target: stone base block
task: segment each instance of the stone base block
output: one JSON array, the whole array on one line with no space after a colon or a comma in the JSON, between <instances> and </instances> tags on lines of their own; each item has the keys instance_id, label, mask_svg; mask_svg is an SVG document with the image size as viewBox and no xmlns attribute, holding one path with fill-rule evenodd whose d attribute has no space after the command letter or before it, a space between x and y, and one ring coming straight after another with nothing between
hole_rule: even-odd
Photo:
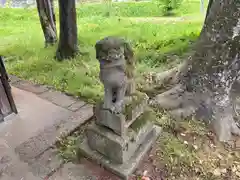
<instances>
[{"instance_id":1,"label":"stone base block","mask_svg":"<svg viewBox=\"0 0 240 180\"><path fill-rule=\"evenodd\" d=\"M144 112L147 107L148 103L148 99L149 99L147 95L143 93L138 92L138 93L131 95L133 96L125 97L130 99L127 101L126 101L124 113L126 119L126 123L125 126L128 127Z\"/></svg>"},{"instance_id":2,"label":"stone base block","mask_svg":"<svg viewBox=\"0 0 240 180\"><path fill-rule=\"evenodd\" d=\"M107 127L111 129L117 134L123 137L126 133L126 128L128 128L138 117L142 115L146 108L148 103L148 97L146 94L138 92L130 96L125 97L125 105L124 112L121 114L114 114L112 113L108 110L102 109L102 103L97 104L95 110L96 120L96 124L102 125Z\"/></svg>"},{"instance_id":3,"label":"stone base block","mask_svg":"<svg viewBox=\"0 0 240 180\"><path fill-rule=\"evenodd\" d=\"M135 171L140 162L147 153L156 139L159 135L161 131L161 128L157 126L154 126L154 132L153 134L149 134L146 138L141 144L135 152L133 156L126 162L122 164L117 164L110 161L103 155L93 150L89 147L87 138L83 140L83 141L80 145L80 153L88 158L93 159L91 160L95 161L106 169L115 174L121 178L125 180L128 180L129 176Z\"/></svg>"},{"instance_id":4,"label":"stone base block","mask_svg":"<svg viewBox=\"0 0 240 180\"><path fill-rule=\"evenodd\" d=\"M124 136L126 134L126 130L124 126L125 124L125 116L122 114L114 114L109 111L110 110L105 110L101 109L102 104L98 104L96 107L95 111L96 119L96 124L105 126L109 128L115 132L117 134L121 136Z\"/></svg>"},{"instance_id":5,"label":"stone base block","mask_svg":"<svg viewBox=\"0 0 240 180\"><path fill-rule=\"evenodd\" d=\"M154 136L154 129L152 123L148 122L143 126L136 132L132 130L128 131L126 136L122 137L117 135L113 132L110 130L104 127L100 126L94 124L89 127L86 132L87 137L90 148L97 151L105 156L110 160L115 163L119 163L120 164L125 162L129 160L130 157L134 154L137 149L143 142L148 136Z\"/></svg>"}]
</instances>

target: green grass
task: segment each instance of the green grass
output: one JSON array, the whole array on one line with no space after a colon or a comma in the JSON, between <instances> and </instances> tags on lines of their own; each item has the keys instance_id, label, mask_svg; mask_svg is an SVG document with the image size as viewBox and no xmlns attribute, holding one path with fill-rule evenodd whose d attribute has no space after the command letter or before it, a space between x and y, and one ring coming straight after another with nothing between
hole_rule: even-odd
<instances>
[{"instance_id":1,"label":"green grass","mask_svg":"<svg viewBox=\"0 0 240 180\"><path fill-rule=\"evenodd\" d=\"M173 55L181 56L189 49L189 44L197 38L201 29L202 23L202 19L191 22L161 23L143 22L133 21L127 18L115 17L108 18L100 16L91 16L82 18L78 13L78 37L80 49L85 54L70 61L57 62L53 59L56 50L56 46L45 49L43 36L36 9L9 9L5 8L0 10L0 54L9 57L13 57L7 60L6 66L9 73L41 84L46 84L54 86L58 90L65 91L88 100L89 102L93 102L97 100L102 96L103 90L102 84L98 81L98 75L99 69L97 60L95 58L94 44L99 39L109 35L116 35L126 37L134 48L138 64L137 63L138 80L141 81L141 73L147 71L152 71L158 69L163 69L176 64L175 59L169 58ZM86 6L99 6L98 5L83 5ZM91 11L89 9L89 15L92 15Z\"/></svg>"},{"instance_id":2,"label":"green grass","mask_svg":"<svg viewBox=\"0 0 240 180\"><path fill-rule=\"evenodd\" d=\"M111 8L106 4L102 3L97 5L93 3L94 4L83 4L79 5L78 11L78 17L89 17L89 15L94 16L106 16L110 9L111 15L125 17L158 17L163 15L163 8L161 4L157 6L157 3L153 1L153 3L151 2L134 2L116 3L112 3ZM191 14L200 12L199 11L199 2L195 0L184 0L182 5L176 10L174 12L175 15L178 16Z\"/></svg>"},{"instance_id":3,"label":"green grass","mask_svg":"<svg viewBox=\"0 0 240 180\"><path fill-rule=\"evenodd\" d=\"M163 14L163 7L160 2L158 6L157 0L153 0L153 2L113 2L110 9L106 3L85 3L77 4L77 17L80 18L88 17L99 16L105 17L108 12L111 11L111 16L126 17L161 17ZM173 16L183 16L197 14L198 16L200 12L199 4L199 0L183 0L179 8L173 11ZM18 19L33 19L38 18L36 13L32 18L32 13L36 11L32 9L24 9L24 16L22 12L22 9L17 9L11 10L3 8L5 9L1 9L1 19L11 18ZM59 11L56 11L57 16ZM207 4L205 2L205 7ZM25 16L27 14L30 16ZM57 5L57 2L54 3Z\"/></svg>"}]
</instances>

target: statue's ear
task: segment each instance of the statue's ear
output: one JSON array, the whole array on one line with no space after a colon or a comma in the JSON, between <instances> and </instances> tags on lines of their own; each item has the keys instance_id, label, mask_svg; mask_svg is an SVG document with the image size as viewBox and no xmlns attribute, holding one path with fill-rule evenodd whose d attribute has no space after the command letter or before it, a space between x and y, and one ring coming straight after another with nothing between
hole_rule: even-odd
<instances>
[{"instance_id":1,"label":"statue's ear","mask_svg":"<svg viewBox=\"0 0 240 180\"><path fill-rule=\"evenodd\" d=\"M98 41L95 45L96 57L96 59L99 59L100 58L99 53L101 50L101 42Z\"/></svg>"},{"instance_id":2,"label":"statue's ear","mask_svg":"<svg viewBox=\"0 0 240 180\"><path fill-rule=\"evenodd\" d=\"M133 60L134 53L133 50L130 45L129 43L125 42L124 43L124 54L125 58L128 63L134 63L132 62Z\"/></svg>"}]
</instances>

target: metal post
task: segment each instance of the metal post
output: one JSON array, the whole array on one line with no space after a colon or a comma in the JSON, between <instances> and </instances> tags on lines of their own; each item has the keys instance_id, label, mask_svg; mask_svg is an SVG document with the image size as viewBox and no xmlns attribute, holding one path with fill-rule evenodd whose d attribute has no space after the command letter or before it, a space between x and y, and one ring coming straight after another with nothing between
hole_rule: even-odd
<instances>
[{"instance_id":1,"label":"metal post","mask_svg":"<svg viewBox=\"0 0 240 180\"><path fill-rule=\"evenodd\" d=\"M204 14L204 0L200 0L200 12Z\"/></svg>"}]
</instances>

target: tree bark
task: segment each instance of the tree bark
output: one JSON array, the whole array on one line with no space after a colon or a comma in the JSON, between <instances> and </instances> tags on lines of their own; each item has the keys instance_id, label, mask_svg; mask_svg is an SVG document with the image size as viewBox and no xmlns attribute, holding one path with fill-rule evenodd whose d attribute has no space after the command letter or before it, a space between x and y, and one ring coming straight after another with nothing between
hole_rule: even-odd
<instances>
[{"instance_id":1,"label":"tree bark","mask_svg":"<svg viewBox=\"0 0 240 180\"><path fill-rule=\"evenodd\" d=\"M37 7L40 20L41 25L45 39L45 47L49 46L47 45L52 45L56 43L57 41L57 37L56 22L55 15L54 11L53 0L36 0L37 4Z\"/></svg>"},{"instance_id":2,"label":"tree bark","mask_svg":"<svg viewBox=\"0 0 240 180\"><path fill-rule=\"evenodd\" d=\"M78 47L77 36L77 28L76 15L75 0L59 0L59 6L60 26L60 35L58 48L56 54L56 58L59 60L74 58L79 51Z\"/></svg>"},{"instance_id":3,"label":"tree bark","mask_svg":"<svg viewBox=\"0 0 240 180\"><path fill-rule=\"evenodd\" d=\"M240 5L240 1L230 0L224 0L220 1L213 1L211 8L211 12L205 22L198 41L194 47L194 53L189 58L185 66L178 74L178 82L174 87L167 91L156 96L152 102L152 105L168 110L175 118L184 118L193 115L198 119L202 119L209 123L213 129L220 141L227 141L231 140L231 134L240 135L240 131L233 118L234 114L233 107L233 102L234 100L231 95L232 88L239 78L240 72L240 43L240 12L238 8Z\"/></svg>"}]
</instances>

